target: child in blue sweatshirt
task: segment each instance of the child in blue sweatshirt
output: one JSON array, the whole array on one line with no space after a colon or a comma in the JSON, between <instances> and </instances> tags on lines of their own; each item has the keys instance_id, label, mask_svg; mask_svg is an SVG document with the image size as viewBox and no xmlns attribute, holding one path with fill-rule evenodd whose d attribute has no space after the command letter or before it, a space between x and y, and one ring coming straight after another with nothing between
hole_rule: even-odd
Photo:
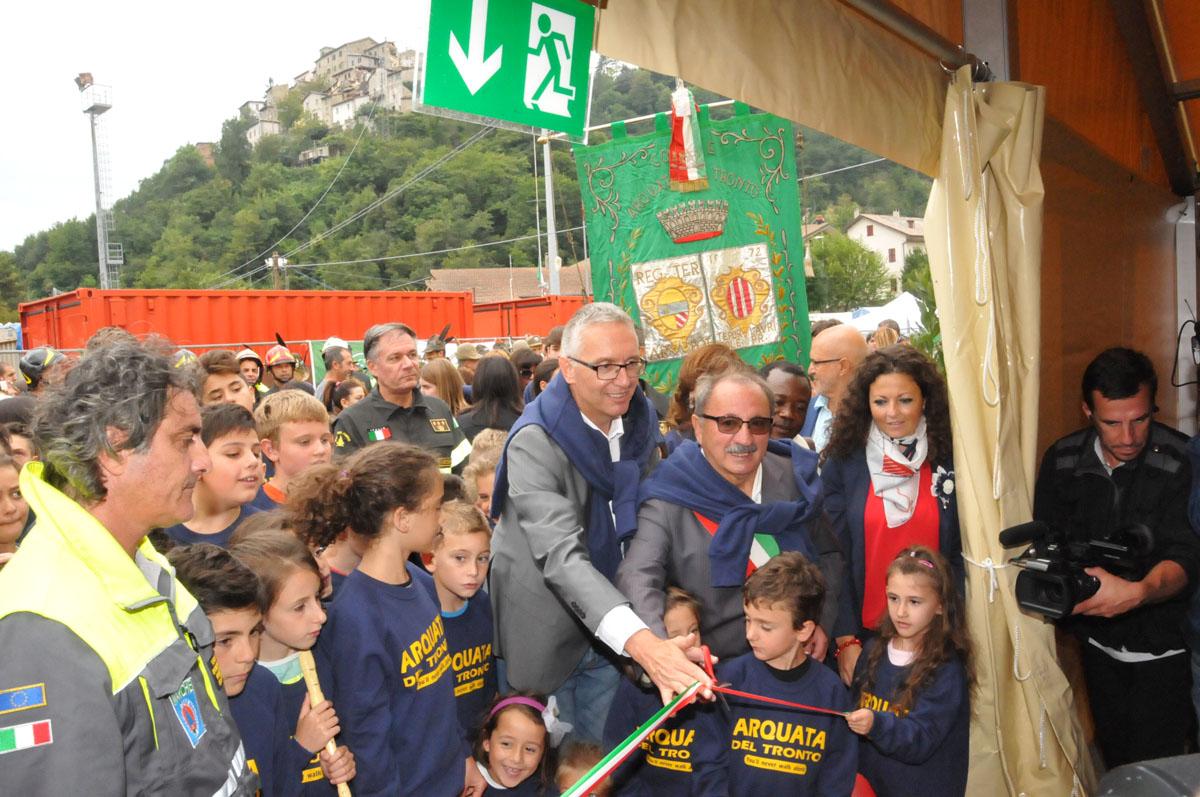
<instances>
[{"instance_id":1,"label":"child in blue sweatshirt","mask_svg":"<svg viewBox=\"0 0 1200 797\"><path fill-rule=\"evenodd\" d=\"M260 582L253 572L227 551L210 543L172 548L168 556L180 581L197 599L214 628L213 670L230 700L230 708L243 740L248 767L259 775L262 793L268 795L296 795L300 793L301 779L283 777L283 773L299 772L313 756L291 737L292 723L283 711L280 686L270 672L256 664L263 630L262 621ZM337 783L354 777L354 760L347 750L335 759L324 753L322 759L328 775Z\"/></svg>"},{"instance_id":2,"label":"child in blue sweatshirt","mask_svg":"<svg viewBox=\"0 0 1200 797\"><path fill-rule=\"evenodd\" d=\"M360 565L346 578L331 606L318 652L332 675L324 686L342 714L342 737L355 752L359 769L353 788L356 797L375 795L449 796L463 793L464 785L477 795L484 786L457 721L451 663L444 623L426 573L408 561L411 554L429 551L438 532L444 481L431 454L415 447L389 441L364 447L336 465L317 465L305 472L290 486L289 503L296 529L311 545L326 545L347 528L366 543Z\"/></svg>"},{"instance_id":3,"label":"child in blue sweatshirt","mask_svg":"<svg viewBox=\"0 0 1200 797\"><path fill-rule=\"evenodd\" d=\"M857 744L842 717L781 707L743 697L727 697L728 711L719 710L703 715L694 753L696 794L745 796L784 795L800 797L849 797L854 787L857 765ZM835 672L808 657L804 648L814 633L824 596L824 585L820 570L795 551L777 555L749 576L743 588L747 640L752 651L718 667L717 680L743 692L839 711L849 709L849 695Z\"/></svg>"},{"instance_id":4,"label":"child in blue sweatshirt","mask_svg":"<svg viewBox=\"0 0 1200 797\"><path fill-rule=\"evenodd\" d=\"M974 682L971 642L966 628L962 602L949 566L940 554L923 546L912 546L901 552L888 568L886 585L888 612L881 623L879 636L871 642L857 664L854 682L858 708L846 717L850 728L862 736L859 769L879 797L920 794L924 797L962 797L967 785L970 695Z\"/></svg>"},{"instance_id":5,"label":"child in blue sweatshirt","mask_svg":"<svg viewBox=\"0 0 1200 797\"><path fill-rule=\"evenodd\" d=\"M434 598L440 606L450 658L458 718L465 737L474 730L497 694L497 678L492 650L493 622L490 601L485 593L477 598L486 579L490 557L491 529L484 515L473 505L464 501L449 501L442 506L439 533L435 539L433 553L428 557L427 568L432 577L431 585L435 588Z\"/></svg>"},{"instance_id":6,"label":"child in blue sweatshirt","mask_svg":"<svg viewBox=\"0 0 1200 797\"><path fill-rule=\"evenodd\" d=\"M309 795L330 795L335 792L334 783L349 780L340 776L332 782L324 773L325 745L339 733L338 717L330 700L311 707L299 660L300 651L313 649L326 619L319 598L322 584L319 568L310 551L294 534L279 527L282 517L273 513L258 513L240 527L231 540L230 552L257 576L261 585L263 630L259 663L277 680L280 706L285 720L273 731L307 751L307 758L298 767L291 763L277 777L281 792ZM350 755L343 745L338 756Z\"/></svg>"},{"instance_id":7,"label":"child in blue sweatshirt","mask_svg":"<svg viewBox=\"0 0 1200 797\"><path fill-rule=\"evenodd\" d=\"M694 794L692 752L699 725L698 716L712 707L694 704L653 732L641 745L641 750L630 757L613 775L614 786L621 797L690 797ZM623 678L619 685L606 722L603 741L605 750L612 750L661 708L663 704L657 688L644 688L627 678ZM663 621L668 637L673 638L695 634L697 647L701 644L699 621L701 605L693 595L677 587L671 587L667 589Z\"/></svg>"}]
</instances>

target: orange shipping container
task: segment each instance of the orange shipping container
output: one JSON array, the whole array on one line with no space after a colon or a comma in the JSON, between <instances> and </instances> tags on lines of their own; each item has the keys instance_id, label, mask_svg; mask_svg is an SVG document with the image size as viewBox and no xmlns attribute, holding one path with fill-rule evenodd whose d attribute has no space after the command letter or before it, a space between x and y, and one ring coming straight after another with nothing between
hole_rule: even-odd
<instances>
[{"instance_id":1,"label":"orange shipping container","mask_svg":"<svg viewBox=\"0 0 1200 797\"><path fill-rule=\"evenodd\" d=\"M581 296L548 296L478 304L474 305L474 338L516 337L533 334L543 336L554 326L565 324L576 311L587 301Z\"/></svg>"},{"instance_id":2,"label":"orange shipping container","mask_svg":"<svg viewBox=\"0 0 1200 797\"><path fill-rule=\"evenodd\" d=\"M360 339L370 325L393 320L409 324L422 339L439 332L448 323L454 336L469 337L473 334L472 296L469 292L453 293L378 291L295 291L107 290L82 289L19 305L25 348L47 345L62 349L82 348L91 335L104 326L119 326L136 335L160 334L180 346L204 347L272 341L277 333L290 343L337 335L348 340Z\"/></svg>"}]
</instances>

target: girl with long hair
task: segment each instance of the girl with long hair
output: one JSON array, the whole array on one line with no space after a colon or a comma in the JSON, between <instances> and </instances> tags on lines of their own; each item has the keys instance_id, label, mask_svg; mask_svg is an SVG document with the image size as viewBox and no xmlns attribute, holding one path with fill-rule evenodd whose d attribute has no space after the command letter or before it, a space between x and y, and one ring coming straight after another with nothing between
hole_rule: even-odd
<instances>
[{"instance_id":1,"label":"girl with long hair","mask_svg":"<svg viewBox=\"0 0 1200 797\"><path fill-rule=\"evenodd\" d=\"M410 561L411 554L429 552L438 532L444 482L433 455L424 450L396 442L381 442L357 451L339 463L312 466L294 482L288 506L296 533L312 546L326 546L345 532L363 546L360 564L344 579L330 607L319 653L333 675L325 687L340 711L344 739L358 757L356 791L405 796L461 793L465 785L479 788L483 782L462 737L455 709L454 687L440 611L431 577Z\"/></svg>"},{"instance_id":2,"label":"girl with long hair","mask_svg":"<svg viewBox=\"0 0 1200 797\"><path fill-rule=\"evenodd\" d=\"M930 797L960 797L966 791L971 693L975 684L973 652L957 582L945 558L926 546L911 546L901 551L888 568L885 594L888 610L854 675L857 708L845 717L850 728L864 738L859 753L859 770L879 796L920 794Z\"/></svg>"}]
</instances>

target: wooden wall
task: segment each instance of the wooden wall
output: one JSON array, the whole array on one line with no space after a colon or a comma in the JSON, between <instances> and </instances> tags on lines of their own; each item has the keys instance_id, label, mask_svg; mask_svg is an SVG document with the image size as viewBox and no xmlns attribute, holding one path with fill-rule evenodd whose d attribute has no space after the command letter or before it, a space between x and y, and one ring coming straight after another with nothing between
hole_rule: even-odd
<instances>
[{"instance_id":1,"label":"wooden wall","mask_svg":"<svg viewBox=\"0 0 1200 797\"><path fill-rule=\"evenodd\" d=\"M1175 339L1175 232L1170 210L1182 201L1166 188L1147 182L1113 161L1060 122L1051 119L1046 126L1041 167L1046 191L1042 269L1042 349L1039 439L1044 447L1057 437L1084 424L1079 387L1084 366L1102 349L1120 344L1142 350L1152 357L1159 375L1159 420L1174 425L1175 389L1169 385Z\"/></svg>"},{"instance_id":2,"label":"wooden wall","mask_svg":"<svg viewBox=\"0 0 1200 797\"><path fill-rule=\"evenodd\" d=\"M1042 357L1039 438L1043 445L1085 423L1080 410L1079 383L1086 363L1107 346L1126 345L1148 352L1158 368L1160 420L1174 424L1175 391L1169 379L1174 358L1176 290L1174 229L1167 212L1182 200L1170 192L1165 170L1132 76L1123 41L1107 3L1100 0L1009 0L1015 8L1018 80L1047 87L1047 121L1043 145L1042 174L1046 192L1042 273ZM962 0L894 0L896 5L952 41L962 42ZM1181 2L1195 14L1195 0L1169 0L1167 11L1178 13Z\"/></svg>"}]
</instances>

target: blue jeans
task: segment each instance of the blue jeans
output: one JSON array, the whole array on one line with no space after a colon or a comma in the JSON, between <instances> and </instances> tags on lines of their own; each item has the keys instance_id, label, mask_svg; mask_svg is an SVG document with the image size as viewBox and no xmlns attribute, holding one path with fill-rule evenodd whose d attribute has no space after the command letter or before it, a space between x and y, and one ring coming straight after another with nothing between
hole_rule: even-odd
<instances>
[{"instance_id":1,"label":"blue jeans","mask_svg":"<svg viewBox=\"0 0 1200 797\"><path fill-rule=\"evenodd\" d=\"M559 720L573 725L570 737L601 744L606 720L620 680L620 674L614 665L593 647L586 653L567 680L553 694L557 702Z\"/></svg>"}]
</instances>

